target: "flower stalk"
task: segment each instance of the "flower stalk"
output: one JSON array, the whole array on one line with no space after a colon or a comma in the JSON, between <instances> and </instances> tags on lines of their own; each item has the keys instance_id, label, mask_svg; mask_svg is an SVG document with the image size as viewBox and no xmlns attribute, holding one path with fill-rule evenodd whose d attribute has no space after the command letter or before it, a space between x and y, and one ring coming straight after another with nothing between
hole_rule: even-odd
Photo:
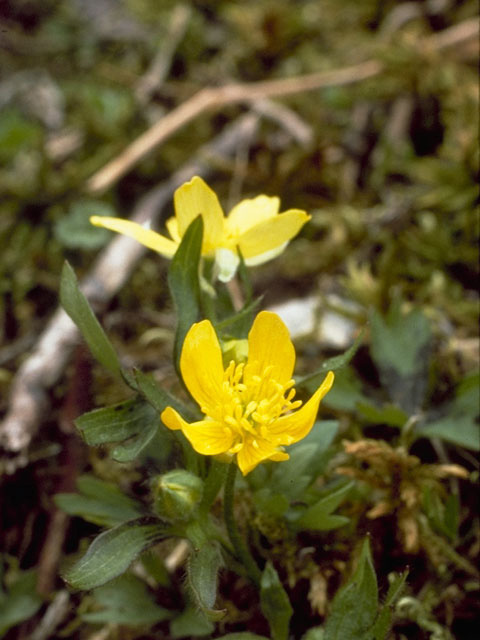
<instances>
[{"instance_id":1,"label":"flower stalk","mask_svg":"<svg viewBox=\"0 0 480 640\"><path fill-rule=\"evenodd\" d=\"M248 575L257 587L260 585L261 573L256 563L240 533L236 522L234 510L235 481L237 472L237 466L233 463L229 463L228 470L224 490L224 519L228 534L238 560L240 561L246 570Z\"/></svg>"}]
</instances>

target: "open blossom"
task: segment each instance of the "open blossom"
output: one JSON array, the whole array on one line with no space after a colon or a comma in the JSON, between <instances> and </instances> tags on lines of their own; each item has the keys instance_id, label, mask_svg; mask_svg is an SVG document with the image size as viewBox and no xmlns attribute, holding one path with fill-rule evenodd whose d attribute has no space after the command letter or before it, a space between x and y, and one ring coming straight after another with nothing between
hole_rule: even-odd
<instances>
[{"instance_id":1,"label":"open blossom","mask_svg":"<svg viewBox=\"0 0 480 640\"><path fill-rule=\"evenodd\" d=\"M182 431L197 452L204 455L235 454L237 462L244 476L264 460L283 461L290 457L282 448L303 439L310 431L314 423L320 402L333 384L334 374L329 372L323 382L310 399L302 406L302 401L294 400L295 392L292 376L295 362L295 351L286 326L275 313L264 311L257 314L248 337L248 356L246 362L232 362L224 369L220 344L212 324L207 320L194 324L186 335L180 359L180 368L184 382L205 416L203 420L188 424L174 408L168 407L161 413L161 419L168 428Z\"/></svg>"},{"instance_id":2,"label":"open blossom","mask_svg":"<svg viewBox=\"0 0 480 640\"><path fill-rule=\"evenodd\" d=\"M252 199L245 199L235 206L226 218L216 195L200 177L194 177L175 191L174 198L175 216L166 221L166 225L170 238L162 235L132 221L112 217L92 216L90 220L92 224L132 237L142 244L168 258L174 255L189 225L198 215L202 216L204 224L204 234L202 248L202 255L216 259L219 280L227 282L234 276L240 260L238 253L239 249L248 267L258 265L279 255L290 241L310 218L305 211L294 209L279 213L280 198L260 195Z\"/></svg>"}]
</instances>

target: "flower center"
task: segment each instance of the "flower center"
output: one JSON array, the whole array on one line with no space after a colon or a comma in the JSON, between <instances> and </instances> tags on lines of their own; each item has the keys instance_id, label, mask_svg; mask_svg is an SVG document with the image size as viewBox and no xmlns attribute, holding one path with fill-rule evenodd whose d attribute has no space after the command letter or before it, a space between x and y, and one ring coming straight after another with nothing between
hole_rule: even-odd
<instances>
[{"instance_id":1,"label":"flower center","mask_svg":"<svg viewBox=\"0 0 480 640\"><path fill-rule=\"evenodd\" d=\"M281 416L301 406L302 402L298 400L293 400L295 392L293 378L284 384L279 383L272 375L273 367L269 366L260 372L257 362L245 364L231 361L224 373L222 388L222 401L213 409L204 412L212 419L225 425L225 429L234 436L234 445L229 453L234 453L243 447L245 438L250 436L255 447L255 438L259 436L268 439L269 431L269 426Z\"/></svg>"}]
</instances>

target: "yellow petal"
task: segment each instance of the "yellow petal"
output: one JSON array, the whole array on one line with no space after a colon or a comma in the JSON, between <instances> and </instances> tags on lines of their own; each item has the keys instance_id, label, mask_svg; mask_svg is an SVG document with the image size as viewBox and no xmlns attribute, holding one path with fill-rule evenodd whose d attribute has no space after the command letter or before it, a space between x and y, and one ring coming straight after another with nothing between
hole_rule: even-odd
<instances>
[{"instance_id":1,"label":"yellow petal","mask_svg":"<svg viewBox=\"0 0 480 640\"><path fill-rule=\"evenodd\" d=\"M311 217L305 212L300 210L289 210L274 217L263 221L246 231L238 237L237 243L245 259L251 258L263 254L279 247L296 236L302 227Z\"/></svg>"},{"instance_id":2,"label":"yellow petal","mask_svg":"<svg viewBox=\"0 0 480 640\"><path fill-rule=\"evenodd\" d=\"M193 325L187 333L181 353L180 364L181 373L186 386L203 411L208 414L210 408L216 408L221 402L222 398L223 366L221 348L216 333L210 321L204 320Z\"/></svg>"},{"instance_id":3,"label":"yellow petal","mask_svg":"<svg viewBox=\"0 0 480 640\"><path fill-rule=\"evenodd\" d=\"M248 258L244 260L246 265L250 267L259 265L264 263L275 258L282 253L288 244L288 242L286 242L271 250L253 257Z\"/></svg>"},{"instance_id":4,"label":"yellow petal","mask_svg":"<svg viewBox=\"0 0 480 640\"><path fill-rule=\"evenodd\" d=\"M174 194L174 203L178 227L178 232L182 237L193 220L202 214L204 224L204 236L202 253L207 254L222 244L224 231L224 214L217 197L213 190L199 177L195 177L177 189Z\"/></svg>"},{"instance_id":5,"label":"yellow petal","mask_svg":"<svg viewBox=\"0 0 480 640\"><path fill-rule=\"evenodd\" d=\"M308 435L315 421L317 415L320 402L333 385L334 377L333 372L329 372L320 386L306 404L302 406L299 410L291 414L283 416L268 427L268 437L271 436L273 441L287 445L299 441Z\"/></svg>"},{"instance_id":6,"label":"yellow petal","mask_svg":"<svg viewBox=\"0 0 480 640\"><path fill-rule=\"evenodd\" d=\"M237 455L237 463L243 475L247 474L254 469L257 465L263 461L271 459L278 461L289 459L289 455L281 451L280 452L277 446L260 437L254 438L250 435L246 437L243 446Z\"/></svg>"},{"instance_id":7,"label":"yellow petal","mask_svg":"<svg viewBox=\"0 0 480 640\"><path fill-rule=\"evenodd\" d=\"M91 216L90 221L93 225L105 228L133 238L143 245L169 258L173 256L178 247L177 243L161 235L134 222L128 220L117 218L98 216Z\"/></svg>"},{"instance_id":8,"label":"yellow petal","mask_svg":"<svg viewBox=\"0 0 480 640\"><path fill-rule=\"evenodd\" d=\"M203 455L217 455L226 452L232 446L233 440L233 436L231 430L223 424L210 420L204 420L188 424L172 407L168 407L161 413L161 418L166 427L172 430L181 430L192 446L197 452Z\"/></svg>"},{"instance_id":9,"label":"yellow petal","mask_svg":"<svg viewBox=\"0 0 480 640\"><path fill-rule=\"evenodd\" d=\"M256 375L261 376L267 367L272 367L272 377L281 384L285 384L292 378L295 362L295 350L286 326L277 314L263 310L256 317L248 336L248 361L245 367L244 376L244 381L247 386L251 383L251 376Z\"/></svg>"},{"instance_id":10,"label":"yellow petal","mask_svg":"<svg viewBox=\"0 0 480 640\"><path fill-rule=\"evenodd\" d=\"M264 195L260 195L252 199L246 199L237 204L230 212L226 220L226 230L228 234L238 236L247 231L254 226L277 215L279 210L280 201L278 197L271 197Z\"/></svg>"},{"instance_id":11,"label":"yellow petal","mask_svg":"<svg viewBox=\"0 0 480 640\"><path fill-rule=\"evenodd\" d=\"M178 223L176 217L172 217L168 219L167 220L165 224L165 225L172 239L179 244L180 244L181 240L181 237L178 231Z\"/></svg>"}]
</instances>

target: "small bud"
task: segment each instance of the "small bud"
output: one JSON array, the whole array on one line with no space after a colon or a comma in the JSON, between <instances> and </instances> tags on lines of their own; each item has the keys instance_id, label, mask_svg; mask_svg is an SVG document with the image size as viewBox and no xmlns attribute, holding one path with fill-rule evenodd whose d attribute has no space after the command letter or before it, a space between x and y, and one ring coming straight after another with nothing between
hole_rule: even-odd
<instances>
[{"instance_id":1,"label":"small bud","mask_svg":"<svg viewBox=\"0 0 480 640\"><path fill-rule=\"evenodd\" d=\"M158 514L171 520L176 521L185 521L191 518L201 500L203 492L203 482L199 477L185 470L180 469L169 472L155 479L153 492L155 508Z\"/></svg>"}]
</instances>

